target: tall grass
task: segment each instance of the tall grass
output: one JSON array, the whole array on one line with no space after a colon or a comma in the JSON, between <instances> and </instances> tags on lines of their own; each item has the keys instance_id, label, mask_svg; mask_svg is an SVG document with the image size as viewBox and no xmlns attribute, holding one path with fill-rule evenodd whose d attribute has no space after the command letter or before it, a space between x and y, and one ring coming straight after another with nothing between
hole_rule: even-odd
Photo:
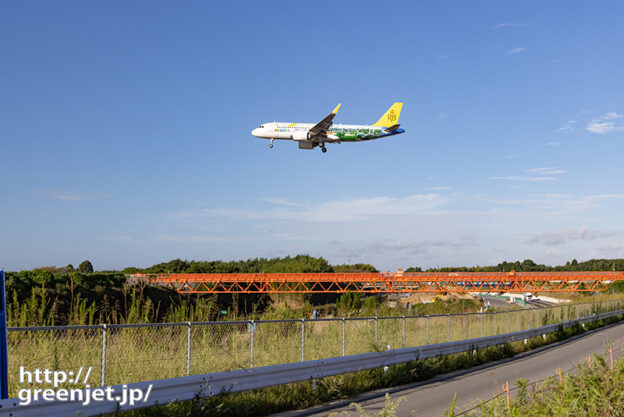
<instances>
[{"instance_id":1,"label":"tall grass","mask_svg":"<svg viewBox=\"0 0 624 417\"><path fill-rule=\"evenodd\" d=\"M492 401L484 402L475 410L467 415L488 417L509 416L525 416L529 417L556 416L624 416L624 359L617 360L611 368L609 353L604 356L594 355L590 363L582 363L577 366L575 373L566 373L560 378L554 376L549 378L540 385L532 385L529 390L526 380L516 380L517 394L511 398L509 409L505 398L497 398Z\"/></svg>"},{"instance_id":2,"label":"tall grass","mask_svg":"<svg viewBox=\"0 0 624 417\"><path fill-rule=\"evenodd\" d=\"M546 310L523 310L512 312L449 316L345 319L341 320L326 320L260 321L238 323L220 322L187 325L143 327L109 327L106 331L106 384L119 384L187 375L187 337L190 330L190 374L197 374L302 361L301 335L303 330L303 360L309 360L348 355L448 341L486 336L558 322L594 313L592 305L572 305ZM27 369L48 368L67 370L81 366L93 366L91 386L99 386L103 330L99 325L89 329L57 329L30 331L10 331L8 336L10 389L14 394L19 387L18 370L20 365ZM208 303L194 312L198 317L214 308ZM604 311L618 308L615 302L596 307ZM144 310L137 308L130 316L139 317Z\"/></svg>"},{"instance_id":3,"label":"tall grass","mask_svg":"<svg viewBox=\"0 0 624 417\"><path fill-rule=\"evenodd\" d=\"M259 416L287 410L306 408L336 400L350 398L361 393L377 389L403 385L413 382L426 380L437 375L460 369L464 369L484 363L501 359L581 333L586 330L578 325L549 335L544 339L540 337L529 339L527 344L519 342L463 353L415 361L391 366L386 369L375 369L320 379L314 383L310 381L233 394L223 394L205 398L196 397L195 400L131 412L122 414L129 417L149 417L164 416L175 417L224 416ZM582 408L578 406L569 413L560 413L556 415L622 415L617 413L604 413L602 409L594 408L602 412L589 414L581 412ZM385 409L376 415L393 416L396 411L397 401L387 400ZM611 385L619 390L619 396L623 392L621 388L624 365L621 360L618 364L620 383ZM622 318L614 318L586 325L586 329L599 327ZM498 404L496 409L491 416L507 415L507 411ZM535 406L535 414L516 413L512 416L539 416L539 406ZM364 415L375 415L360 407ZM446 415L456 415L451 408Z\"/></svg>"}]
</instances>

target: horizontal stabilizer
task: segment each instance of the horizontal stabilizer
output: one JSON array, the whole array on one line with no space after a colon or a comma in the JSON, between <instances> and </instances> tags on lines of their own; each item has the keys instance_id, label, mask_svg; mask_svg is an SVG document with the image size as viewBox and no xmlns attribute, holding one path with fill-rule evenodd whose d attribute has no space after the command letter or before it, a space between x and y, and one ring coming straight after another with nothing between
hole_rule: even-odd
<instances>
[{"instance_id":1,"label":"horizontal stabilizer","mask_svg":"<svg viewBox=\"0 0 624 417\"><path fill-rule=\"evenodd\" d=\"M400 126L400 124L395 124L389 127L384 129L384 131L389 132L393 132L397 130Z\"/></svg>"}]
</instances>

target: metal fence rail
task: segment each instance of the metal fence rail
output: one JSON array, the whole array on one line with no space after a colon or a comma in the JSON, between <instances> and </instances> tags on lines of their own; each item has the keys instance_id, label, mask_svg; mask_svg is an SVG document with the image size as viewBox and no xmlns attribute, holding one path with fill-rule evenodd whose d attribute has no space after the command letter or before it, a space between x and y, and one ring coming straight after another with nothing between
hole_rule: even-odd
<instances>
[{"instance_id":1,"label":"metal fence rail","mask_svg":"<svg viewBox=\"0 0 624 417\"><path fill-rule=\"evenodd\" d=\"M9 365L9 396L15 396L18 390L28 386L19 382L19 368L73 370L80 366L93 368L88 383L93 387L210 373L390 350L492 336L577 319L599 312L613 311L624 307L623 299L594 304L590 303L558 306L538 309L423 316L271 320L228 321L139 324L113 324L70 326L16 327L8 329Z\"/></svg>"},{"instance_id":2,"label":"metal fence rail","mask_svg":"<svg viewBox=\"0 0 624 417\"><path fill-rule=\"evenodd\" d=\"M593 312L586 316L544 326L497 335L487 336L451 342L446 342L422 346L394 349L382 352L376 352L268 366L150 381L127 384L128 388L150 390L151 394L148 400L135 405L118 407L116 403L106 402L92 402L86 407L78 402L40 401L34 402L27 406L19 406L16 398L0 401L0 417L37 417L43 415L50 417L73 415L92 416L119 410L123 411L172 402L190 400L198 395L207 396L225 392L238 392L358 371L444 355L464 352L539 336L557 331L561 327L566 327L612 317L624 314L624 309L606 312ZM123 386L117 385L113 389L120 390Z\"/></svg>"}]
</instances>

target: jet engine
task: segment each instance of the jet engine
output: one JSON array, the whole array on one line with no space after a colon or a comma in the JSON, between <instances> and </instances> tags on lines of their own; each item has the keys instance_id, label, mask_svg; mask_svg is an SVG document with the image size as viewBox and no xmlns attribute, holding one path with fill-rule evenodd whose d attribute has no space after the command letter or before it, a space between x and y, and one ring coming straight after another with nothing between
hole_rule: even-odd
<instances>
[{"instance_id":1,"label":"jet engine","mask_svg":"<svg viewBox=\"0 0 624 417\"><path fill-rule=\"evenodd\" d=\"M309 132L299 131L297 132L293 132L291 136L291 139L297 141L306 141L311 139L310 136Z\"/></svg>"},{"instance_id":2,"label":"jet engine","mask_svg":"<svg viewBox=\"0 0 624 417\"><path fill-rule=\"evenodd\" d=\"M312 149L317 146L318 146L318 143L312 141L306 140L301 140L298 142L299 148L300 149Z\"/></svg>"}]
</instances>

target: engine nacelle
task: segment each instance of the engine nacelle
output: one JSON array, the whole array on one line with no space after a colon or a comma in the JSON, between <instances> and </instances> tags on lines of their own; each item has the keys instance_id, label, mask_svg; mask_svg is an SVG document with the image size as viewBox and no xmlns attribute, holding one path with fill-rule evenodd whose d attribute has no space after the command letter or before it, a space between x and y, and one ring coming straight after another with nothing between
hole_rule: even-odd
<instances>
[{"instance_id":1,"label":"engine nacelle","mask_svg":"<svg viewBox=\"0 0 624 417\"><path fill-rule=\"evenodd\" d=\"M298 142L299 148L300 149L312 149L317 146L318 146L318 143L312 141L306 140L302 140Z\"/></svg>"},{"instance_id":2,"label":"engine nacelle","mask_svg":"<svg viewBox=\"0 0 624 417\"><path fill-rule=\"evenodd\" d=\"M299 131L297 132L293 132L291 136L291 139L297 141L306 141L311 139L310 136L309 132Z\"/></svg>"}]
</instances>

